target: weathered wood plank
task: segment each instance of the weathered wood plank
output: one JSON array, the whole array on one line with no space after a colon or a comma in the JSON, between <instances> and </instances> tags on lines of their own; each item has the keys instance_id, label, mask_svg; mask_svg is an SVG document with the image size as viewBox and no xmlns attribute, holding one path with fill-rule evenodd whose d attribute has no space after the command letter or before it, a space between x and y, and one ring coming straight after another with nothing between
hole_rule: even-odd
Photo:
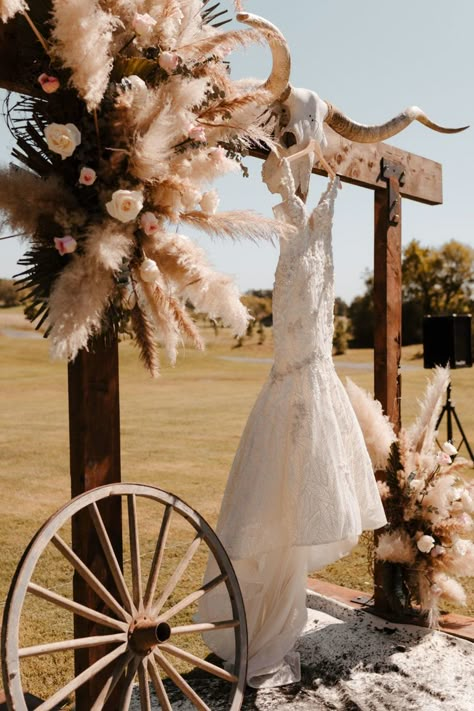
<instances>
[{"instance_id":1,"label":"weathered wood plank","mask_svg":"<svg viewBox=\"0 0 474 711\"><path fill-rule=\"evenodd\" d=\"M383 158L398 163L405 169L405 182L401 189L401 196L423 203L434 205L442 203L442 168L441 164L426 158L407 152L385 143L369 144L358 144L342 138L327 126L325 130L328 140L328 146L324 151L324 158L340 177L343 182L375 190L386 190L387 185L381 174L381 163ZM254 150L250 152L254 157L265 158L266 152L262 150ZM327 172L316 165L313 170L315 174L326 176Z\"/></svg>"},{"instance_id":2,"label":"weathered wood plank","mask_svg":"<svg viewBox=\"0 0 474 711\"><path fill-rule=\"evenodd\" d=\"M99 337L92 342L90 351L82 350L68 368L71 494L76 496L101 485L120 482L120 424L119 403L118 342L110 337L106 340ZM85 509L73 518L72 541L73 550L114 597L118 600L118 593L112 572L109 567L88 510ZM100 513L106 525L117 560L122 563L122 533L120 497L114 497L109 501L101 502ZM102 613L109 614L107 607L103 601L79 574L74 574L74 600ZM90 708L105 680L99 675L76 691L76 708ZM75 674L80 674L108 652L110 648L104 647L81 649L75 651ZM94 636L102 632L99 626L75 615L74 633L76 637ZM110 711L118 707L119 689L107 707Z\"/></svg>"}]
</instances>

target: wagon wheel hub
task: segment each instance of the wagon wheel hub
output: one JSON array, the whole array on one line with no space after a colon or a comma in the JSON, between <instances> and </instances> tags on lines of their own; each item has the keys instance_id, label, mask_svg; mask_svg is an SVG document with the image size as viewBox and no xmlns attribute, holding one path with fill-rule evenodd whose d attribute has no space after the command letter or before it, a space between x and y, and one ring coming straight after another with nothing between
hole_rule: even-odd
<instances>
[{"instance_id":1,"label":"wagon wheel hub","mask_svg":"<svg viewBox=\"0 0 474 711\"><path fill-rule=\"evenodd\" d=\"M168 623L150 619L145 616L136 619L131 623L128 634L130 647L137 653L143 655L149 654L156 646L167 641L171 635L171 629Z\"/></svg>"}]
</instances>

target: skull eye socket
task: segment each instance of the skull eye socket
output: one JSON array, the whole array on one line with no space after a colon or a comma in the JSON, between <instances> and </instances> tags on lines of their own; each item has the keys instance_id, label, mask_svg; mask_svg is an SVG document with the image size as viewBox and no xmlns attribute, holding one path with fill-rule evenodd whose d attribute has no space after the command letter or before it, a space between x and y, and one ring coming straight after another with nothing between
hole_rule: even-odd
<instances>
[{"instance_id":1,"label":"skull eye socket","mask_svg":"<svg viewBox=\"0 0 474 711\"><path fill-rule=\"evenodd\" d=\"M289 148L297 144L297 140L296 137L293 132L285 131L282 135L280 140L282 144L285 148Z\"/></svg>"}]
</instances>

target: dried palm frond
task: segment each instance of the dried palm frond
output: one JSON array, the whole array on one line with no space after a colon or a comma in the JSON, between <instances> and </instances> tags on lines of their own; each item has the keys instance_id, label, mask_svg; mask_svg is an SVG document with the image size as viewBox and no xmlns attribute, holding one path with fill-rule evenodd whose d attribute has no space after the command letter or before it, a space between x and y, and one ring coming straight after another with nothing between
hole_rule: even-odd
<instances>
[{"instance_id":1,"label":"dried palm frond","mask_svg":"<svg viewBox=\"0 0 474 711\"><path fill-rule=\"evenodd\" d=\"M130 312L131 323L135 336L135 340L140 352L140 359L153 377L159 376L159 362L157 344L153 327L149 319L137 302Z\"/></svg>"},{"instance_id":2,"label":"dried palm frond","mask_svg":"<svg viewBox=\"0 0 474 711\"><path fill-rule=\"evenodd\" d=\"M198 211L184 212L180 217L182 221L204 231L213 236L227 236L235 239L246 238L253 240L263 239L271 240L275 237L284 238L289 237L295 233L295 228L282 222L270 218L266 218L251 211L229 211L213 214Z\"/></svg>"}]
</instances>

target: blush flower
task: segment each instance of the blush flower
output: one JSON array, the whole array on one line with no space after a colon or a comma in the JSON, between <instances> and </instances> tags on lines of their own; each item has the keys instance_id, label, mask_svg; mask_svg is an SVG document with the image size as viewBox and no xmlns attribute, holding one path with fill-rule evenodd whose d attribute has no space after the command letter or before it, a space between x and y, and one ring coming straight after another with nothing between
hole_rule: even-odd
<instances>
[{"instance_id":1,"label":"blush flower","mask_svg":"<svg viewBox=\"0 0 474 711\"><path fill-rule=\"evenodd\" d=\"M141 264L139 268L140 275L143 281L148 282L155 282L160 274L160 271L155 261L147 258Z\"/></svg>"},{"instance_id":2,"label":"blush flower","mask_svg":"<svg viewBox=\"0 0 474 711\"><path fill-rule=\"evenodd\" d=\"M58 78L54 76L47 75L46 73L42 73L38 78L38 82L45 93L50 94L54 93L58 90L60 86L60 82Z\"/></svg>"},{"instance_id":3,"label":"blush flower","mask_svg":"<svg viewBox=\"0 0 474 711\"><path fill-rule=\"evenodd\" d=\"M205 131L203 127L195 124L189 124L187 132L189 138L194 141L199 142L203 142L203 144L207 140Z\"/></svg>"},{"instance_id":4,"label":"blush flower","mask_svg":"<svg viewBox=\"0 0 474 711\"><path fill-rule=\"evenodd\" d=\"M176 70L181 61L181 57L175 52L164 51L159 55L158 59L158 63L161 68L169 74Z\"/></svg>"},{"instance_id":5,"label":"blush flower","mask_svg":"<svg viewBox=\"0 0 474 711\"><path fill-rule=\"evenodd\" d=\"M452 461L450 456L445 452L438 452L436 459L437 463L441 466L445 466L450 465Z\"/></svg>"},{"instance_id":6,"label":"blush flower","mask_svg":"<svg viewBox=\"0 0 474 711\"><path fill-rule=\"evenodd\" d=\"M143 207L143 195L141 191L121 190L117 190L112 195L111 201L109 201L106 205L107 212L113 217L121 222L126 223L135 219Z\"/></svg>"},{"instance_id":7,"label":"blush flower","mask_svg":"<svg viewBox=\"0 0 474 711\"><path fill-rule=\"evenodd\" d=\"M71 235L66 235L60 238L54 238L55 247L58 251L61 256L71 253L75 251L77 247L77 242Z\"/></svg>"},{"instance_id":8,"label":"blush flower","mask_svg":"<svg viewBox=\"0 0 474 711\"><path fill-rule=\"evenodd\" d=\"M142 214L140 218L140 224L142 228L146 235L153 235L158 231L160 227L160 223L154 213L147 211Z\"/></svg>"},{"instance_id":9,"label":"blush flower","mask_svg":"<svg viewBox=\"0 0 474 711\"><path fill-rule=\"evenodd\" d=\"M429 535L422 535L417 542L417 546L419 550L423 553L429 553L435 545L435 541L433 537Z\"/></svg>"},{"instance_id":10,"label":"blush flower","mask_svg":"<svg viewBox=\"0 0 474 711\"><path fill-rule=\"evenodd\" d=\"M81 169L79 179L79 183L86 186L92 186L96 180L97 175L95 170L86 166Z\"/></svg>"},{"instance_id":11,"label":"blush flower","mask_svg":"<svg viewBox=\"0 0 474 711\"><path fill-rule=\"evenodd\" d=\"M450 456L454 456L458 454L456 447L454 447L452 443L448 441L442 445L442 448L443 452Z\"/></svg>"},{"instance_id":12,"label":"blush flower","mask_svg":"<svg viewBox=\"0 0 474 711\"><path fill-rule=\"evenodd\" d=\"M138 36L142 36L150 33L155 25L157 24L156 20L150 15L147 13L141 14L136 12L132 25L135 32Z\"/></svg>"},{"instance_id":13,"label":"blush flower","mask_svg":"<svg viewBox=\"0 0 474 711\"><path fill-rule=\"evenodd\" d=\"M53 123L45 127L45 136L48 146L51 151L60 155L63 160L71 156L74 152L76 148L81 142L81 134L77 127L72 122L65 125Z\"/></svg>"}]
</instances>

